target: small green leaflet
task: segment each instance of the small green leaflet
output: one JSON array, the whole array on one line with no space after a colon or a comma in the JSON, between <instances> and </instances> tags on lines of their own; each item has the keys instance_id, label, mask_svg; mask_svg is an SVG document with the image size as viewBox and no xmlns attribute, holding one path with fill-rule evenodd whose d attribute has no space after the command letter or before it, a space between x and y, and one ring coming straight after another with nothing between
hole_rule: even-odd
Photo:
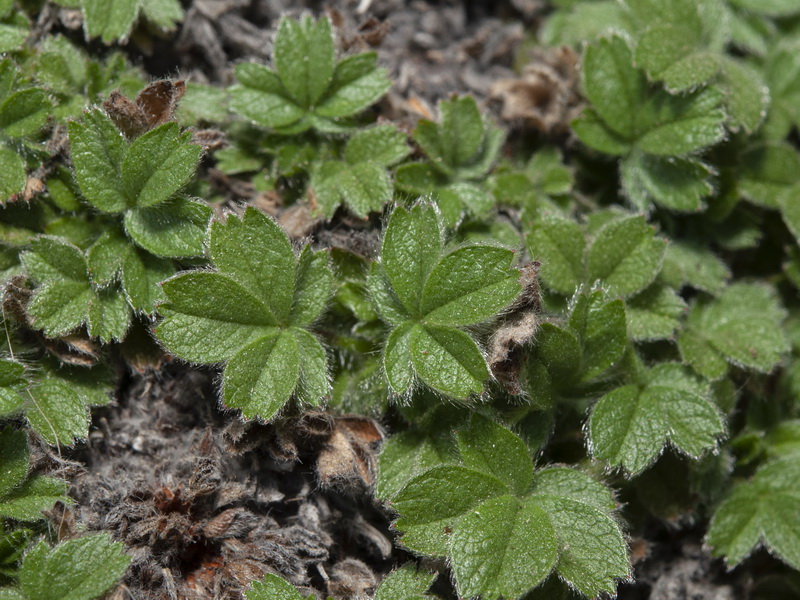
<instances>
[{"instance_id":1,"label":"small green leaflet","mask_svg":"<svg viewBox=\"0 0 800 600\"><path fill-rule=\"evenodd\" d=\"M273 418L294 395L315 406L329 391L326 351L307 329L321 314L331 293L333 280L326 253L305 247L297 258L287 236L272 219L250 206L241 219L231 214L225 223L213 222L210 231L210 252L215 271L192 271L176 275L162 285L168 301L158 307L165 320L155 329L159 340L178 357L201 364L225 363L222 380L222 398L228 407L241 409L245 417Z\"/></svg>"},{"instance_id":2,"label":"small green leaflet","mask_svg":"<svg viewBox=\"0 0 800 600\"><path fill-rule=\"evenodd\" d=\"M786 312L779 302L773 289L764 284L750 283L735 283L724 290L716 300L697 299L691 306L684 329L678 337L678 344L682 357L698 372L715 380L725 374L725 362L762 372L768 372L775 368L783 355L789 350L789 345L782 327Z\"/></svg>"},{"instance_id":3,"label":"small green leaflet","mask_svg":"<svg viewBox=\"0 0 800 600\"><path fill-rule=\"evenodd\" d=\"M176 23L183 19L183 11L179 3L175 0L115 0L109 3L102 0L80 0L80 5L83 11L85 32L88 38L100 37L104 44L110 45L115 42L125 42L130 34L134 24L140 13L155 25L165 30L174 29Z\"/></svg>"},{"instance_id":4,"label":"small green leaflet","mask_svg":"<svg viewBox=\"0 0 800 600\"><path fill-rule=\"evenodd\" d=\"M520 291L519 273L511 267L514 252L500 247L484 245L465 245L449 252L444 252L441 227L434 207L418 204L410 210L400 207L394 210L385 231L381 252L381 262L373 267L369 280L370 293L381 317L396 327L390 332L383 354L384 367L391 387L395 393L402 394L409 392L416 377L432 388L450 397L463 398L483 390L483 382L490 375L485 360L472 336L459 328L487 321L510 304Z\"/></svg>"},{"instance_id":5,"label":"small green leaflet","mask_svg":"<svg viewBox=\"0 0 800 600\"><path fill-rule=\"evenodd\" d=\"M667 440L682 453L697 459L706 451L713 448L718 440L725 432L725 426L718 410L711 400L709 386L679 364L664 363L648 371L641 385L630 384L616 389L603 396L593 408L589 422L590 448L595 457L608 460L613 466L622 466L631 474L639 474L657 458Z\"/></svg>"},{"instance_id":6,"label":"small green leaflet","mask_svg":"<svg viewBox=\"0 0 800 600\"><path fill-rule=\"evenodd\" d=\"M202 151L201 147L191 143L191 133L180 131L176 123L167 123L149 131L129 143L107 115L98 108L86 112L83 119L69 123L69 136L76 181L84 198L98 211L122 215L125 231L137 245L160 257L185 257L202 255L205 232L212 209L204 202L192 200L180 195L179 191L193 176Z\"/></svg>"},{"instance_id":7,"label":"small green leaflet","mask_svg":"<svg viewBox=\"0 0 800 600\"><path fill-rule=\"evenodd\" d=\"M620 300L607 300L601 290L578 293L572 300L572 308L569 320L569 327L580 348L580 381L589 381L602 375L622 358L628 346L627 329L624 303ZM572 366L574 344L569 341L563 349L568 358L566 364ZM554 358L552 362L560 363L563 359L551 349ZM563 335L553 338L554 343L562 343L566 341Z\"/></svg>"},{"instance_id":8,"label":"small green leaflet","mask_svg":"<svg viewBox=\"0 0 800 600\"><path fill-rule=\"evenodd\" d=\"M771 462L760 468L750 480L738 483L718 507L713 517L705 540L713 549L713 556L723 556L728 566L732 568L743 561L756 547L764 545L777 557L795 569L800 569L800 492L796 483L800 480L800 457L796 454Z\"/></svg>"},{"instance_id":9,"label":"small green leaflet","mask_svg":"<svg viewBox=\"0 0 800 600\"><path fill-rule=\"evenodd\" d=\"M28 275L39 284L26 308L34 326L42 329L50 338L66 334L85 324L89 335L105 342L123 338L130 324L131 310L125 297L114 283L104 287L95 287L90 280L85 256L79 248L59 238L39 235L30 245L30 250L21 254L21 261Z\"/></svg>"},{"instance_id":10,"label":"small green leaflet","mask_svg":"<svg viewBox=\"0 0 800 600\"><path fill-rule=\"evenodd\" d=\"M121 578L131 561L130 557L123 553L123 544L119 542L112 542L107 534L93 534L65 541L51 548L42 540L24 556L19 572L19 590L25 600L92 600L103 595Z\"/></svg>"},{"instance_id":11,"label":"small green leaflet","mask_svg":"<svg viewBox=\"0 0 800 600\"><path fill-rule=\"evenodd\" d=\"M29 457L26 432L7 427L0 432L0 461L2 468L0 475L0 516L21 521L33 521L43 519L42 511L50 509L58 501L67 503L71 502L66 496L67 482L50 477L38 476L28 477Z\"/></svg>"},{"instance_id":12,"label":"small green leaflet","mask_svg":"<svg viewBox=\"0 0 800 600\"><path fill-rule=\"evenodd\" d=\"M459 594L466 597L481 596L488 599L519 597L544 581L552 571L588 597L604 591L614 593L617 579L628 577L630 572L624 539L611 514L615 506L608 489L584 474L567 468L552 468L534 473L532 461L523 442L506 428L475 414L469 426L458 434L458 446L465 466L445 465L431 469L413 479L401 489L391 503L400 516L395 525L403 533L402 542L413 551L448 557L454 573Z\"/></svg>"},{"instance_id":13,"label":"small green leaflet","mask_svg":"<svg viewBox=\"0 0 800 600\"><path fill-rule=\"evenodd\" d=\"M322 212L326 218L330 219L338 207L343 204L359 217L366 218L369 213L381 210L382 206L393 198L393 181L386 168L402 161L410 152L405 135L390 125L383 125L359 131L350 138L344 148L343 160L325 161L312 173L311 185Z\"/></svg>"},{"instance_id":14,"label":"small green leaflet","mask_svg":"<svg viewBox=\"0 0 800 600\"><path fill-rule=\"evenodd\" d=\"M246 600L313 600L313 595L305 597L298 592L294 586L280 576L271 573L267 573L262 580L253 581L249 589L245 593Z\"/></svg>"},{"instance_id":15,"label":"small green leaflet","mask_svg":"<svg viewBox=\"0 0 800 600\"><path fill-rule=\"evenodd\" d=\"M231 106L235 111L259 125L269 128L280 134L290 135L313 129L325 133L341 133L353 129L346 119L357 114L378 100L391 86L385 70L376 67L376 53L355 54L339 61L335 60L334 39L330 21L326 16L315 22L309 15L298 20L284 17L279 24L273 51L273 69L254 63L243 63L237 66L236 73L239 84L231 88Z\"/></svg>"}]
</instances>

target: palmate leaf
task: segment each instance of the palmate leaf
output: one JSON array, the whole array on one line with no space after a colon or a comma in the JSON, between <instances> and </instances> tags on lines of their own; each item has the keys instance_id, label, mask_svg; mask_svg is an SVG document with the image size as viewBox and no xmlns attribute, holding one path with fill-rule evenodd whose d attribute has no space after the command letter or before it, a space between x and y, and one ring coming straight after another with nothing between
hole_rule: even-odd
<instances>
[{"instance_id":1,"label":"palmate leaf","mask_svg":"<svg viewBox=\"0 0 800 600\"><path fill-rule=\"evenodd\" d=\"M237 112L261 126L270 128L280 134L296 134L312 128L322 132L341 133L353 129L341 119L357 114L378 100L390 86L385 70L376 67L376 56L373 52L354 55L337 62L334 55L334 41L330 20L326 17L314 21L309 15L297 20L284 17L279 24L273 51L273 70L259 64L245 63L238 65L236 73L239 84L231 87L231 106Z\"/></svg>"},{"instance_id":2,"label":"palmate leaf","mask_svg":"<svg viewBox=\"0 0 800 600\"><path fill-rule=\"evenodd\" d=\"M709 387L678 364L664 363L650 370L643 385L627 385L606 394L593 408L589 423L592 452L596 457L607 460L613 465L623 467L632 474L640 473L657 458L667 440L680 451L697 459L704 451L713 448L717 439L725 433L725 427L718 410L711 401Z\"/></svg>"},{"instance_id":3,"label":"palmate leaf","mask_svg":"<svg viewBox=\"0 0 800 600\"><path fill-rule=\"evenodd\" d=\"M394 524L403 534L402 543L416 552L448 557L455 576L458 593L466 597L517 598L543 582L552 571L588 597L603 591L614 592L617 578L627 577L630 571L624 541L618 525L610 515L615 506L608 489L586 475L567 468L553 468L534 473L532 462L521 440L501 426L475 414L466 429L458 434L458 447L465 465L443 465L432 468L411 480L394 496L392 504L401 517Z\"/></svg>"},{"instance_id":4,"label":"palmate leaf","mask_svg":"<svg viewBox=\"0 0 800 600\"><path fill-rule=\"evenodd\" d=\"M448 253L443 252L442 232L436 212L431 206L416 205L410 211L401 207L394 210L385 231L381 254L381 264L373 267L369 284L378 313L396 328L390 332L383 354L385 370L394 393L406 393L412 386L415 376L432 388L451 397L462 398L481 391L489 372L485 360L472 336L457 328L488 320L512 301L520 291L519 273L511 267L513 252L499 247L475 245L461 247Z\"/></svg>"},{"instance_id":5,"label":"palmate leaf","mask_svg":"<svg viewBox=\"0 0 800 600\"><path fill-rule=\"evenodd\" d=\"M210 229L210 253L216 272L196 271L179 274L162 285L168 301L158 309L166 317L156 330L157 336L169 351L184 359L205 364L223 362L222 397L227 406L241 409L245 417L273 418L294 394L315 405L329 390L326 353L318 340L305 329L321 314L330 295L333 281L326 254L305 248L298 260L286 235L273 220L253 208L248 208L241 219L231 215L225 223L215 222Z\"/></svg>"}]
</instances>

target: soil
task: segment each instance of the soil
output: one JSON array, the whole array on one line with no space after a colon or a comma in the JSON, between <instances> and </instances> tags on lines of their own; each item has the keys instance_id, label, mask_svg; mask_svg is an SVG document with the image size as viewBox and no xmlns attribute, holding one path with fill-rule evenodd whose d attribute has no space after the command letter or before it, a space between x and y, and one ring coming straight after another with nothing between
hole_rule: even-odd
<instances>
[{"instance_id":1,"label":"soil","mask_svg":"<svg viewBox=\"0 0 800 600\"><path fill-rule=\"evenodd\" d=\"M112 403L94 412L90 439L69 458L83 464L71 488L76 507L53 514L64 536L77 528L111 532L135 559L113 599L237 599L249 580L276 572L315 598L369 598L382 577L397 565L415 559L394 546L390 512L371 499L375 459L384 435L381 424L361 416L338 417L316 413L283 421L277 426L241 423L237 413L220 410L214 372L170 364L126 373ZM155 80L164 76L222 85L232 83L232 65L241 60L265 61L271 52L271 33L280 15L327 11L338 28L339 47L347 53L373 48L395 84L378 108L380 116L411 128L418 117L435 117L437 101L455 94L472 93L483 107L518 136L545 136L569 146L568 123L580 108L574 52L567 50L521 52L525 32L535 30L545 8L536 0L488 1L362 0L331 3L278 0L195 0L184 3L187 17L177 32L160 40L139 31L125 49ZM621 585L619 598L628 600L743 599L745 594L728 582L719 563L709 560L692 535L648 540L648 557L636 564L637 583ZM326 243L342 230L323 229L299 217L295 235ZM75 30L75 12L54 9L49 27ZM436 583L445 598L453 597L446 578ZM289 230L295 214L282 214ZM248 197L247 187L236 195Z\"/></svg>"}]
</instances>

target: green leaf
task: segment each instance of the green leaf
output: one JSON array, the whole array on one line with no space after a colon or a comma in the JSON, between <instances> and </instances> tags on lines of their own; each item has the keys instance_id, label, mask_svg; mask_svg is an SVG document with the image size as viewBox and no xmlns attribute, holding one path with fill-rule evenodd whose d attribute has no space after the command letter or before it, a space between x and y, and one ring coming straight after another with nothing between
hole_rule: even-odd
<instances>
[{"instance_id":1,"label":"green leaf","mask_svg":"<svg viewBox=\"0 0 800 600\"><path fill-rule=\"evenodd\" d=\"M627 546L617 523L603 510L568 497L535 495L528 500L529 506L536 506L546 514L555 532L558 546L558 558L555 569L560 577L587 597L596 597L600 592L615 593L617 588L617 580L630 577L630 567L627 555Z\"/></svg>"},{"instance_id":2,"label":"green leaf","mask_svg":"<svg viewBox=\"0 0 800 600\"><path fill-rule=\"evenodd\" d=\"M391 201L393 188L390 176L382 165L372 162L365 162L350 164L340 161L327 161L318 168L312 177L312 186L326 218L331 218L339 205L344 204L355 214L364 219L369 213L380 211L383 205Z\"/></svg>"},{"instance_id":3,"label":"green leaf","mask_svg":"<svg viewBox=\"0 0 800 600\"><path fill-rule=\"evenodd\" d=\"M650 370L643 386L629 385L618 388L602 397L592 410L589 425L592 453L599 458L607 460L613 465L623 467L632 474L640 473L656 459L667 440L677 449L693 458L699 458L703 452L715 446L717 438L724 434L725 428L718 410L710 400L708 386L678 364L664 363Z\"/></svg>"},{"instance_id":4,"label":"green leaf","mask_svg":"<svg viewBox=\"0 0 800 600\"><path fill-rule=\"evenodd\" d=\"M409 343L412 362L415 370L421 380L434 389L450 396L458 398L465 398L474 393L482 393L484 380L488 378L489 372L484 358L475 342L469 334L455 328L435 325L416 325L411 329Z\"/></svg>"},{"instance_id":5,"label":"green leaf","mask_svg":"<svg viewBox=\"0 0 800 600\"><path fill-rule=\"evenodd\" d=\"M766 116L770 101L770 89L766 85L759 71L742 62L725 57L722 63L724 80L727 85L725 102L728 114L733 122L731 127L735 130L742 129L746 134L751 134L758 129Z\"/></svg>"},{"instance_id":6,"label":"green leaf","mask_svg":"<svg viewBox=\"0 0 800 600\"><path fill-rule=\"evenodd\" d=\"M771 49L764 67L764 76L767 82L771 96L768 116L763 129L766 138L773 140L781 140L785 138L793 126L800 124L800 55L797 41L790 39L782 43L778 43Z\"/></svg>"},{"instance_id":7,"label":"green leaf","mask_svg":"<svg viewBox=\"0 0 800 600\"><path fill-rule=\"evenodd\" d=\"M616 36L601 39L587 46L584 52L581 74L584 93L591 103L595 112L606 126L625 140L632 140L637 133L636 115L640 110L646 94L646 80L643 74L633 67L633 59L632 52L623 38ZM578 134L583 138L579 129Z\"/></svg>"},{"instance_id":8,"label":"green leaf","mask_svg":"<svg viewBox=\"0 0 800 600\"><path fill-rule=\"evenodd\" d=\"M245 418L259 417L269 420L288 402L292 393L298 384L300 373L300 354L296 337L287 331L259 338L240 350L229 360L223 373L222 388L223 399L226 405L232 408L240 408Z\"/></svg>"},{"instance_id":9,"label":"green leaf","mask_svg":"<svg viewBox=\"0 0 800 600\"><path fill-rule=\"evenodd\" d=\"M748 148L740 155L741 171L739 179L739 189L743 197L757 204L771 208L779 208L781 196L797 182L797 174L800 169L800 155L794 147L786 143L767 143L754 145Z\"/></svg>"},{"instance_id":10,"label":"green leaf","mask_svg":"<svg viewBox=\"0 0 800 600\"><path fill-rule=\"evenodd\" d=\"M709 250L700 245L678 241L671 241L666 250L662 267L659 278L672 287L679 290L685 286L689 286L706 292L713 295L720 294L731 274L727 266Z\"/></svg>"},{"instance_id":11,"label":"green leaf","mask_svg":"<svg viewBox=\"0 0 800 600\"><path fill-rule=\"evenodd\" d=\"M175 268L170 260L162 259L128 245L122 269L122 283L129 302L134 309L149 314L154 312L156 304L164 299L160 284L175 273Z\"/></svg>"},{"instance_id":12,"label":"green leaf","mask_svg":"<svg viewBox=\"0 0 800 600\"><path fill-rule=\"evenodd\" d=\"M15 92L4 100L0 106L0 128L7 137L17 138L36 133L45 123L52 108L52 104L46 91L40 88L31 88Z\"/></svg>"},{"instance_id":13,"label":"green leaf","mask_svg":"<svg viewBox=\"0 0 800 600\"><path fill-rule=\"evenodd\" d=\"M407 564L389 573L381 582L375 593L374 600L424 600L433 598L426 593L437 575L416 569L412 564Z\"/></svg>"},{"instance_id":14,"label":"green leaf","mask_svg":"<svg viewBox=\"0 0 800 600\"><path fill-rule=\"evenodd\" d=\"M116 279L122 268L129 243L120 230L116 229L109 229L98 238L88 249L86 253L86 259L89 275L93 283L100 286L109 284Z\"/></svg>"},{"instance_id":15,"label":"green leaf","mask_svg":"<svg viewBox=\"0 0 800 600\"><path fill-rule=\"evenodd\" d=\"M69 127L69 139L76 180L85 199L100 211L115 213L124 211L130 205L121 178L121 167L127 147L125 139L110 119L100 109L93 109L86 113L83 120L70 122Z\"/></svg>"},{"instance_id":16,"label":"green leaf","mask_svg":"<svg viewBox=\"0 0 800 600\"><path fill-rule=\"evenodd\" d=\"M263 337L274 333L275 318L264 303L243 286L225 274L193 271L176 275L162 285L169 302L159 307L159 311L165 318L156 329L157 336L170 352L191 361L203 363L214 363L228 360L242 348Z\"/></svg>"},{"instance_id":17,"label":"green leaf","mask_svg":"<svg viewBox=\"0 0 800 600\"><path fill-rule=\"evenodd\" d=\"M516 598L543 581L556 564L558 549L556 534L548 516L535 500L521 501L514 497L505 495L489 499L474 507L460 521L452 539L452 567L460 594L466 597L483 595L489 598Z\"/></svg>"},{"instance_id":18,"label":"green leaf","mask_svg":"<svg viewBox=\"0 0 800 600\"><path fill-rule=\"evenodd\" d=\"M0 463L2 467L0 471L0 498L5 498L17 487L23 482L27 475L29 466L29 454L25 432L21 430L15 430L8 426L0 432Z\"/></svg>"},{"instance_id":19,"label":"green leaf","mask_svg":"<svg viewBox=\"0 0 800 600\"><path fill-rule=\"evenodd\" d=\"M80 0L84 18L84 26L87 38L101 37L102 41L107 45L113 42L127 38L138 13L140 3L136 0L116 0L111 3L101 0Z\"/></svg>"},{"instance_id":20,"label":"green leaf","mask_svg":"<svg viewBox=\"0 0 800 600\"><path fill-rule=\"evenodd\" d=\"M19 571L19 581L20 589L27 598L41 600L91 600L102 595L113 586L124 573L131 561L130 557L123 553L123 544L119 542L112 542L107 534L96 534L65 541L50 549L45 542L40 542L25 556Z\"/></svg>"},{"instance_id":21,"label":"green leaf","mask_svg":"<svg viewBox=\"0 0 800 600\"><path fill-rule=\"evenodd\" d=\"M686 326L687 332L713 349L712 355L720 356L732 364L762 372L768 372L775 368L789 347L782 325L786 312L778 301L772 288L759 283L736 283L725 289L718 298L707 302L699 301L692 306ZM680 336L679 345L684 358L690 359L686 355L686 338Z\"/></svg>"},{"instance_id":22,"label":"green leaf","mask_svg":"<svg viewBox=\"0 0 800 600\"><path fill-rule=\"evenodd\" d=\"M589 293L582 293L573 299L573 306L569 321L570 328L577 334L582 350L582 380L587 381L600 375L619 361L622 357L627 346L627 329L624 306L622 300L604 301L601 291L594 291Z\"/></svg>"},{"instance_id":23,"label":"green leaf","mask_svg":"<svg viewBox=\"0 0 800 600\"><path fill-rule=\"evenodd\" d=\"M533 465L527 448L520 438L504 427L478 414L474 414L467 428L457 433L459 452L465 466L494 476L505 483L512 492L518 495L525 493L531 485L533 474Z\"/></svg>"},{"instance_id":24,"label":"green leaf","mask_svg":"<svg viewBox=\"0 0 800 600\"><path fill-rule=\"evenodd\" d=\"M731 4L746 10L773 17L787 17L800 13L800 4L795 0L731 0Z\"/></svg>"},{"instance_id":25,"label":"green leaf","mask_svg":"<svg viewBox=\"0 0 800 600\"><path fill-rule=\"evenodd\" d=\"M393 325L398 325L406 321L410 316L405 308L401 303L388 280L382 267L378 262L372 262L368 279L368 287L373 304L383 320Z\"/></svg>"},{"instance_id":26,"label":"green leaf","mask_svg":"<svg viewBox=\"0 0 800 600\"><path fill-rule=\"evenodd\" d=\"M38 476L30 479L0 499L0 516L21 521L37 521L45 518L42 512L51 509L56 502L68 503L72 501L67 497L68 483L62 480Z\"/></svg>"},{"instance_id":27,"label":"green leaf","mask_svg":"<svg viewBox=\"0 0 800 600\"><path fill-rule=\"evenodd\" d=\"M601 229L587 252L587 268L589 281L600 280L608 289L611 295L628 296L646 288L658 274L667 241L654 237L654 229L647 224L644 216L631 216L610 222Z\"/></svg>"},{"instance_id":28,"label":"green leaf","mask_svg":"<svg viewBox=\"0 0 800 600\"><path fill-rule=\"evenodd\" d=\"M231 106L235 111L254 122L265 127L274 128L286 126L295 123L304 117L307 112L288 98L288 92L282 84L280 79L275 73L264 66L252 63L242 63L236 66L236 75L241 85L231 87Z\"/></svg>"},{"instance_id":29,"label":"green leaf","mask_svg":"<svg viewBox=\"0 0 800 600\"><path fill-rule=\"evenodd\" d=\"M568 498L607 512L616 509L616 503L609 488L587 474L572 468L560 467L548 467L536 472L533 479L533 494L539 496L560 496Z\"/></svg>"},{"instance_id":30,"label":"green leaf","mask_svg":"<svg viewBox=\"0 0 800 600\"><path fill-rule=\"evenodd\" d=\"M589 147L604 153L614 155L624 155L631 151L632 143L621 135L616 133L607 127L598 113L587 107L580 117L574 120L571 124L573 130L580 140Z\"/></svg>"},{"instance_id":31,"label":"green leaf","mask_svg":"<svg viewBox=\"0 0 800 600\"><path fill-rule=\"evenodd\" d=\"M47 379L40 384L30 389L30 402L26 409L26 416L31 425L45 441L52 445L72 446L73 438L84 439L88 436L89 420L89 415L86 403L78 392L70 387L67 382L55 379Z\"/></svg>"},{"instance_id":32,"label":"green leaf","mask_svg":"<svg viewBox=\"0 0 800 600\"><path fill-rule=\"evenodd\" d=\"M210 254L215 266L222 272L237 280L257 298L265 303L277 323L287 322L292 310L295 281L295 255L287 236L276 222L258 210L249 208L241 219L230 214L225 223L215 221L210 228Z\"/></svg>"},{"instance_id":33,"label":"green leaf","mask_svg":"<svg viewBox=\"0 0 800 600\"><path fill-rule=\"evenodd\" d=\"M19 49L28 37L29 33L29 28L2 23L0 26L0 52L5 53L12 52Z\"/></svg>"},{"instance_id":34,"label":"green leaf","mask_svg":"<svg viewBox=\"0 0 800 600\"><path fill-rule=\"evenodd\" d=\"M383 364L391 389L397 394L402 394L408 391L413 383L415 374L411 352L411 332L415 326L413 322L408 321L401 324L391 332L387 339L383 357Z\"/></svg>"},{"instance_id":35,"label":"green leaf","mask_svg":"<svg viewBox=\"0 0 800 600\"><path fill-rule=\"evenodd\" d=\"M255 580L250 584L250 589L245 592L245 598L248 600L310 600L303 598L301 594L287 581L281 577L271 573L267 573L262 580Z\"/></svg>"},{"instance_id":36,"label":"green leaf","mask_svg":"<svg viewBox=\"0 0 800 600\"><path fill-rule=\"evenodd\" d=\"M138 208L128 211L123 219L126 232L136 244L154 255L165 258L175 258L197 256L204 254L204 241L212 210L205 202L181 197L175 197L151 208Z\"/></svg>"},{"instance_id":37,"label":"green leaf","mask_svg":"<svg viewBox=\"0 0 800 600\"><path fill-rule=\"evenodd\" d=\"M621 181L623 190L630 201L640 210L649 210L652 202L670 210L678 212L697 212L704 207L702 200L714 191L710 178L713 171L708 165L694 158L667 158L646 154L635 149L621 164Z\"/></svg>"},{"instance_id":38,"label":"green leaf","mask_svg":"<svg viewBox=\"0 0 800 600\"><path fill-rule=\"evenodd\" d=\"M94 291L87 308L86 319L87 331L91 337L97 337L104 342L123 339L129 327L131 318L131 311L126 298L120 289L116 286L113 286Z\"/></svg>"},{"instance_id":39,"label":"green leaf","mask_svg":"<svg viewBox=\"0 0 800 600\"><path fill-rule=\"evenodd\" d=\"M286 88L298 105L309 108L315 106L332 81L334 69L334 46L333 35L329 19L325 16L316 22L309 16L305 16L299 21L285 17L279 23L273 51L273 62L278 75Z\"/></svg>"},{"instance_id":40,"label":"green leaf","mask_svg":"<svg viewBox=\"0 0 800 600\"><path fill-rule=\"evenodd\" d=\"M391 85L385 69L375 67L377 56L374 52L367 52L348 57L337 63L334 73L333 79L322 100L316 109L316 113L322 117L334 119L354 115L376 102L384 95Z\"/></svg>"},{"instance_id":41,"label":"green leaf","mask_svg":"<svg viewBox=\"0 0 800 600\"><path fill-rule=\"evenodd\" d=\"M540 275L546 286L559 294L571 296L583 280L583 257L585 249L585 239L580 226L575 222L553 215L546 215L536 222L525 239L532 258L542 263Z\"/></svg>"},{"instance_id":42,"label":"green leaf","mask_svg":"<svg viewBox=\"0 0 800 600\"><path fill-rule=\"evenodd\" d=\"M176 0L141 0L141 12L148 20L163 30L174 30L178 22L182 21L184 17L183 10L180 3Z\"/></svg>"},{"instance_id":43,"label":"green leaf","mask_svg":"<svg viewBox=\"0 0 800 600\"><path fill-rule=\"evenodd\" d=\"M22 158L14 151L4 147L0 147L0 203L4 202L22 190L26 180L25 164Z\"/></svg>"},{"instance_id":44,"label":"green leaf","mask_svg":"<svg viewBox=\"0 0 800 600\"><path fill-rule=\"evenodd\" d=\"M442 234L436 213L433 207L418 204L409 211L402 207L396 208L391 215L384 234L381 251L381 259L386 275L395 293L409 313L413 315L418 314L420 310L421 292L430 273L440 256L442 244Z\"/></svg>"},{"instance_id":45,"label":"green leaf","mask_svg":"<svg viewBox=\"0 0 800 600\"><path fill-rule=\"evenodd\" d=\"M318 339L306 330L296 327L291 329L296 338L298 349L301 357L297 394L299 399L313 406L319 405L321 399L329 394L331 386L328 371L327 353Z\"/></svg>"},{"instance_id":46,"label":"green leaf","mask_svg":"<svg viewBox=\"0 0 800 600\"><path fill-rule=\"evenodd\" d=\"M628 322L628 327L631 338L637 341L646 341L671 338L679 325L679 318L685 312L687 305L679 295L671 288L657 283L652 285L628 300L626 304L626 315Z\"/></svg>"},{"instance_id":47,"label":"green leaf","mask_svg":"<svg viewBox=\"0 0 800 600\"><path fill-rule=\"evenodd\" d=\"M142 208L152 207L165 201L187 183L194 173L202 151L200 146L191 144L191 134L187 132L181 133L176 123L166 123L136 138L127 150L121 166L121 177L124 188L133 205Z\"/></svg>"},{"instance_id":48,"label":"green leaf","mask_svg":"<svg viewBox=\"0 0 800 600\"><path fill-rule=\"evenodd\" d=\"M521 290L519 282L519 272L510 267L514 257L513 251L498 247L480 246L464 246L443 256L431 270L426 279L422 291L420 309L427 323L454 326L470 325L487 320L507 306L515 299Z\"/></svg>"},{"instance_id":49,"label":"green leaf","mask_svg":"<svg viewBox=\"0 0 800 600\"><path fill-rule=\"evenodd\" d=\"M739 483L718 507L712 519L705 542L710 545L714 556L724 556L729 568L739 564L759 546L766 546L771 553L795 569L800 569L800 495L796 483L800 478L800 459L796 455L774 461L759 469L750 481Z\"/></svg>"},{"instance_id":50,"label":"green leaf","mask_svg":"<svg viewBox=\"0 0 800 600\"><path fill-rule=\"evenodd\" d=\"M370 161L386 167L397 164L409 155L411 150L406 142L406 135L391 125L381 125L360 130L349 139L344 150L344 158L348 163L353 164Z\"/></svg>"},{"instance_id":51,"label":"green leaf","mask_svg":"<svg viewBox=\"0 0 800 600\"><path fill-rule=\"evenodd\" d=\"M411 430L392 435L384 445L379 456L378 470L379 474L375 495L379 498L392 498L411 480L432 468L446 464L452 464L456 462L455 446L450 436L444 436L436 432L432 434Z\"/></svg>"},{"instance_id":52,"label":"green leaf","mask_svg":"<svg viewBox=\"0 0 800 600\"><path fill-rule=\"evenodd\" d=\"M307 245L300 254L297 265L294 295L289 321L296 326L309 326L322 314L331 295L333 286L333 276L328 263L328 253L322 250L315 252Z\"/></svg>"},{"instance_id":53,"label":"green leaf","mask_svg":"<svg viewBox=\"0 0 800 600\"><path fill-rule=\"evenodd\" d=\"M455 526L461 518L482 501L508 492L505 484L493 477L469 468L454 465L434 467L411 481L392 499L392 505L401 516L396 522L396 528L404 533L400 541L411 550L437 556L447 556L449 539Z\"/></svg>"}]
</instances>

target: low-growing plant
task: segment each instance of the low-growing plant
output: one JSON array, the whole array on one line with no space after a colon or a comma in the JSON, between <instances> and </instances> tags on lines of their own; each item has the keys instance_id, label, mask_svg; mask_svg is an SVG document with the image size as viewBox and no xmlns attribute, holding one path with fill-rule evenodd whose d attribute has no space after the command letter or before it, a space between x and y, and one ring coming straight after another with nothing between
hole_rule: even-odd
<instances>
[{"instance_id":1,"label":"low-growing plant","mask_svg":"<svg viewBox=\"0 0 800 600\"><path fill-rule=\"evenodd\" d=\"M90 434L91 407L109 403L126 370L159 369L131 357L143 351L219 372L220 402L244 419L271 423L278 439L286 420L309 409L370 413L389 427L372 494L396 532L397 563L374 591L374 600L568 598L614 595L638 574L629 548L664 529L702 536L709 556L746 572L758 582L791 587L800 569L800 302L800 157L797 141L800 59L797 2L739 0L555 2L538 33L538 43L580 46L581 111L565 137L507 135L469 95L441 99L434 119L419 119L414 128L375 119L391 81L373 52L340 54L330 18L280 19L269 65L241 62L228 88L164 81L150 82L117 52L98 60L73 36L28 37L42 3L0 1L0 250L3 334L0 346L0 598L92 600L110 592L133 560L108 534L47 526L65 517L71 471L60 462ZM178 2L54 2L82 11L84 37L112 45L152 30L164 35L184 17ZM305 598L290 582L261 570L242 594L248 600ZM272 213L222 199L218 179L263 192L273 201ZM374 456L345 435L369 485ZM285 214L304 215L302 233L285 226ZM346 243L330 246L340 228L350 233Z\"/></svg>"}]
</instances>

